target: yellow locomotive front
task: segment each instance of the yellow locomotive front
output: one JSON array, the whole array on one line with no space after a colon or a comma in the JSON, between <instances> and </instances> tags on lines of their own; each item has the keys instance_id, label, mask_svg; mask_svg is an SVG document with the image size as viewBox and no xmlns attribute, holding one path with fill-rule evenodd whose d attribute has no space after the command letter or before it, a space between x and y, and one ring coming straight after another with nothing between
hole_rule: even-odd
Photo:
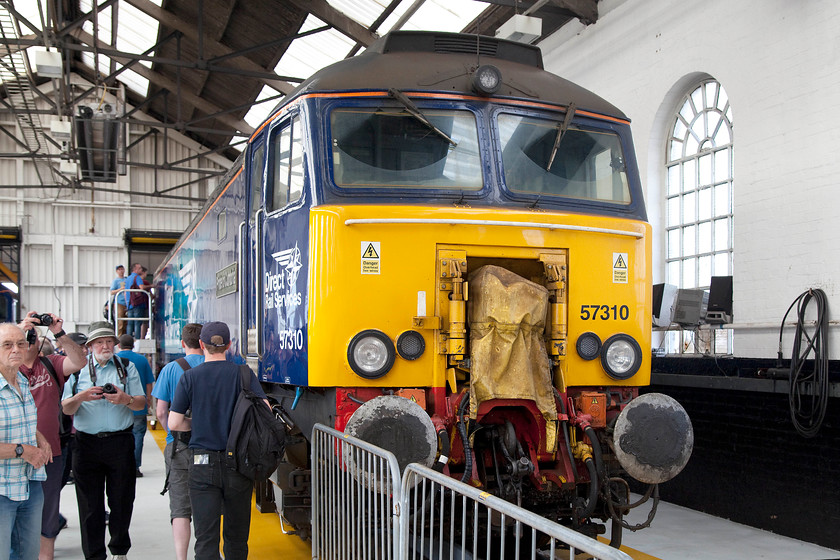
<instances>
[{"instance_id":1,"label":"yellow locomotive front","mask_svg":"<svg viewBox=\"0 0 840 560\"><path fill-rule=\"evenodd\" d=\"M476 65L472 54L430 54L409 48L415 36L405 34L403 43L375 47L359 61L341 63L333 88L331 70L311 81L328 93L305 91L315 162L324 162L308 222L306 387L298 387L294 402L309 398L309 424L317 420L393 451L402 466L415 460L591 534L601 529L592 519L622 519L630 494L619 476L625 473L652 485L673 477L686 464L692 445L691 424L680 406L664 395L638 395L650 383L651 293L651 240L627 120L618 110L592 94L519 59ZM416 68L435 66L435 76L417 76ZM476 38L455 35L470 49ZM372 88L378 80L400 87ZM507 45L533 55L532 47Z\"/></svg>"}]
</instances>

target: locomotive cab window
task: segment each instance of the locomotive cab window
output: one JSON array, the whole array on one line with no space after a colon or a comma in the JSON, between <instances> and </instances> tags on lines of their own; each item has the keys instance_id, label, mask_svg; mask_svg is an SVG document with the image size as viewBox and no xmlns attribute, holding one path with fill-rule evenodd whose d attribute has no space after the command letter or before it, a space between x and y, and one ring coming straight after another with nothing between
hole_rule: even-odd
<instances>
[{"instance_id":1,"label":"locomotive cab window","mask_svg":"<svg viewBox=\"0 0 840 560\"><path fill-rule=\"evenodd\" d=\"M480 190L483 186L476 120L470 111L424 109L422 115L436 128L438 132L404 109L393 107L365 108L345 108L334 109L331 116L333 171L335 184L342 188L371 188Z\"/></svg>"},{"instance_id":2,"label":"locomotive cab window","mask_svg":"<svg viewBox=\"0 0 840 560\"><path fill-rule=\"evenodd\" d=\"M573 125L564 130L561 122L511 114L500 114L498 119L505 183L509 190L516 193L557 196L612 203L627 204L631 202L624 156L619 138L614 132L579 128Z\"/></svg>"},{"instance_id":3,"label":"locomotive cab window","mask_svg":"<svg viewBox=\"0 0 840 560\"><path fill-rule=\"evenodd\" d=\"M271 140L271 153L270 188L271 196L268 210L272 211L280 209L300 199L303 191L303 146L298 117L273 132Z\"/></svg>"}]
</instances>

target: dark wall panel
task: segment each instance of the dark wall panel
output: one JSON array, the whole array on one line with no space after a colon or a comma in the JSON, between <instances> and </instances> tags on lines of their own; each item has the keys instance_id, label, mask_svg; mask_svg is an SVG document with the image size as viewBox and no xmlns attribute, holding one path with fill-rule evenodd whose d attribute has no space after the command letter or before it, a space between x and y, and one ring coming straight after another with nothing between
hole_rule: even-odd
<instances>
[{"instance_id":1,"label":"dark wall panel","mask_svg":"<svg viewBox=\"0 0 840 560\"><path fill-rule=\"evenodd\" d=\"M667 501L724 518L831 548L840 549L840 414L840 400L830 399L825 422L816 438L806 440L796 432L791 422L787 395L663 386L651 386L649 391L665 393L677 399L689 412L695 431L695 450L685 470L673 480L660 486L661 497Z\"/></svg>"}]
</instances>

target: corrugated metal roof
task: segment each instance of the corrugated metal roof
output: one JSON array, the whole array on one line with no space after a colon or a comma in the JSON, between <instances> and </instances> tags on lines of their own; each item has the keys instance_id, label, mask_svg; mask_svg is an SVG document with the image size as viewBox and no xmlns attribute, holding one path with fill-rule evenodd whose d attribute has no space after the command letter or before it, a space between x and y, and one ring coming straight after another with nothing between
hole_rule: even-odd
<instances>
[{"instance_id":1,"label":"corrugated metal roof","mask_svg":"<svg viewBox=\"0 0 840 560\"><path fill-rule=\"evenodd\" d=\"M210 149L224 149L223 154L232 159L238 150L228 146L249 135L277 103L276 99L322 67L362 51L373 39L395 29L481 33L490 35L514 13L530 10L543 19L543 37L574 17L590 22L597 18L597 0L578 0L560 5L542 0L267 0L234 1L122 0L107 2L88 0L66 0L48 5L48 0L10 0L9 4L37 28L43 25L41 14L54 13L48 34L35 33L22 23L19 34L29 41L22 46L30 53L48 36L75 72L98 86L112 71L111 52L119 69L155 45L154 60L141 60L115 78L126 86L128 106L145 104L142 111L169 127L174 127ZM116 11L118 31L113 46L111 38L112 17ZM56 115L72 114L74 106L56 106ZM73 105L74 100L56 98L57 105ZM106 2L107 6L96 13L95 24L91 12Z\"/></svg>"}]
</instances>

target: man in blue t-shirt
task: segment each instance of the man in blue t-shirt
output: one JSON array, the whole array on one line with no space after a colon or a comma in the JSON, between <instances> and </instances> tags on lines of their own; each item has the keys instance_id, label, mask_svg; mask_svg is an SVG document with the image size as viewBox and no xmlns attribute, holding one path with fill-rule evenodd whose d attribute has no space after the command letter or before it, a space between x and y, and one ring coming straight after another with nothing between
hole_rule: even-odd
<instances>
[{"instance_id":1,"label":"man in blue t-shirt","mask_svg":"<svg viewBox=\"0 0 840 560\"><path fill-rule=\"evenodd\" d=\"M128 288L127 280L125 277L125 267L119 264L116 268L117 277L112 281L110 289L110 295L114 300L114 305L116 313L116 325L118 334L121 335L126 332L126 323L125 319L128 305L128 293L124 292L116 293L119 291Z\"/></svg>"},{"instance_id":2,"label":"man in blue t-shirt","mask_svg":"<svg viewBox=\"0 0 840 560\"><path fill-rule=\"evenodd\" d=\"M151 395L157 399L156 412L158 420L167 431L166 446L164 453L167 475L164 489L169 491L170 513L176 560L186 560L191 531L190 525L192 515L189 493L189 471L192 455L189 451L189 432L170 432L168 426L169 407L173 399L178 382L185 371L201 364L206 359L200 345L199 338L202 326L196 323L187 323L181 332L181 345L185 352L185 356L169 363L161 370Z\"/></svg>"},{"instance_id":3,"label":"man in blue t-shirt","mask_svg":"<svg viewBox=\"0 0 840 560\"><path fill-rule=\"evenodd\" d=\"M200 344L205 354L205 363L187 371L177 385L168 420L170 429L176 431L191 430L190 447L193 452L193 462L190 468L190 495L196 539L195 560L218 559L222 511L224 511L224 557L228 560L247 560L253 481L225 465L225 451L235 404L240 392L240 365L226 360L225 352L230 348L230 332L226 323L210 322L201 327ZM255 375L251 377L251 390L260 397L266 397ZM192 412L192 419L186 418L185 413L190 408Z\"/></svg>"},{"instance_id":4,"label":"man in blue t-shirt","mask_svg":"<svg viewBox=\"0 0 840 560\"><path fill-rule=\"evenodd\" d=\"M141 338L142 326L141 318L147 315L145 306L141 305L132 305L131 300L131 292L127 292L127 316L129 319L126 332L131 335L136 339ZM139 289L143 284L142 275L142 264L136 263L132 265L132 271L126 280L126 288L131 289Z\"/></svg>"},{"instance_id":5,"label":"man in blue t-shirt","mask_svg":"<svg viewBox=\"0 0 840 560\"><path fill-rule=\"evenodd\" d=\"M133 351L135 338L128 334L119 336L119 346L120 350L116 355L127 359L134 364L140 376L146 399L147 404L146 408L134 412L133 434L135 447L136 477L144 476L140 470L142 458L143 441L147 430L147 419L148 405L151 401L151 392L154 379L151 367L146 357Z\"/></svg>"}]
</instances>

